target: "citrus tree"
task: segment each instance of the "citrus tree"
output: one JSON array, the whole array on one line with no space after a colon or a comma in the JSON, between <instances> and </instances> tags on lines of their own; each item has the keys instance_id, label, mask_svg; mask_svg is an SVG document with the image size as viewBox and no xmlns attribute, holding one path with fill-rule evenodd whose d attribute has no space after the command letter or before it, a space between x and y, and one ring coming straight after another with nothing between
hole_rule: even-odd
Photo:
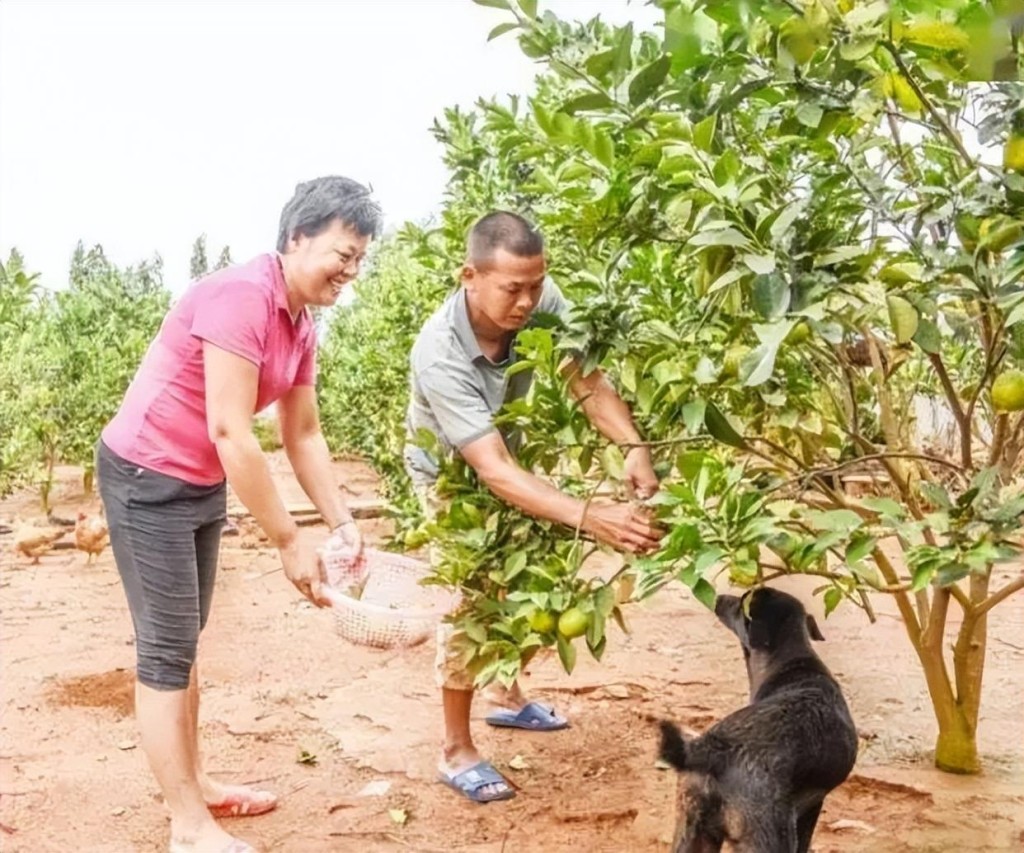
<instances>
[{"instance_id":1,"label":"citrus tree","mask_svg":"<svg viewBox=\"0 0 1024 853\"><path fill-rule=\"evenodd\" d=\"M419 233L419 262L455 270L467 223L494 202L516 207L538 220L550 242L553 273L577 304L567 330L535 329L520 337L520 366L536 373L533 393L502 413L526 433L521 461L585 497L620 481L625 448L602 445L566 394L556 366L570 350L610 372L633 406L665 478L655 509L669 530L658 553L633 565L639 598L678 578L709 606L720 571L740 585L757 585L785 572L817 576L827 612L847 601L871 612L871 594L893 595L925 676L938 726L935 762L946 771L977 771L976 735L990 611L1024 585L1020 573L994 570L1021 555L1017 537L1024 502L1019 457L1024 438L1024 364L1022 97L1019 35L1011 28L1012 3L662 0L663 32L564 23L529 1L479 0L508 14L491 35L516 31L523 50L546 68L530 101L481 102L470 115L451 111L438 129L454 176L442 222ZM444 556L435 580L461 585L468 605L458 619L473 643L466 656L483 680L512 677L534 646L556 644L570 669L572 641L551 619L568 608L583 614L591 653L604 650L604 626L630 588L580 579L589 546L578 534L523 517L489 497L457 462L450 462L441 483L452 507L424 531ZM950 659L945 653L950 608L961 610ZM924 414L949 428L925 430Z\"/></svg>"},{"instance_id":2,"label":"citrus tree","mask_svg":"<svg viewBox=\"0 0 1024 853\"><path fill-rule=\"evenodd\" d=\"M354 284L355 300L330 314L327 329L318 354L319 402L323 431L333 452L358 454L367 460L380 475L385 496L390 500L402 528L416 520L417 506L401 457L405 439L405 415L409 391L408 358L418 330L450 289L451 279L418 264L412 256L410 244L399 235L387 238L373 253L368 272Z\"/></svg>"},{"instance_id":3,"label":"citrus tree","mask_svg":"<svg viewBox=\"0 0 1024 853\"><path fill-rule=\"evenodd\" d=\"M160 259L123 270L110 263L99 246L87 252L80 245L74 254L67 287L57 292L46 291L20 267L12 274L10 263L0 283L0 310L10 332L0 345L0 421L10 425L3 433L1 486L8 489L24 481L38 486L44 509L48 509L55 465L61 463L83 466L85 491L93 490L94 448L104 424L113 416L136 369L169 306L169 293L162 287Z\"/></svg>"}]
</instances>

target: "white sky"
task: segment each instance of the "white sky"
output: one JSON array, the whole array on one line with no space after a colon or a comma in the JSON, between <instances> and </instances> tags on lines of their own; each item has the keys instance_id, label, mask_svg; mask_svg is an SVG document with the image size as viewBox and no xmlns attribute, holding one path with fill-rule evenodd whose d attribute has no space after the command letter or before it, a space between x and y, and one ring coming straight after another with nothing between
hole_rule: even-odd
<instances>
[{"instance_id":1,"label":"white sky","mask_svg":"<svg viewBox=\"0 0 1024 853\"><path fill-rule=\"evenodd\" d=\"M211 264L226 242L237 261L274 247L279 211L298 181L332 172L373 184L390 226L429 215L439 204L447 178L429 128L446 105L470 105L480 96L528 91L537 67L520 52L511 33L487 44L488 31L510 15L463 0L115 0L0 0L0 254L16 245L50 288L63 286L75 242L101 243L114 262L127 265L159 252L165 260L165 282L177 293L186 286L192 241L205 231ZM541 0L540 9L585 20L598 13L611 24L632 20L651 27L658 11L637 0Z\"/></svg>"}]
</instances>

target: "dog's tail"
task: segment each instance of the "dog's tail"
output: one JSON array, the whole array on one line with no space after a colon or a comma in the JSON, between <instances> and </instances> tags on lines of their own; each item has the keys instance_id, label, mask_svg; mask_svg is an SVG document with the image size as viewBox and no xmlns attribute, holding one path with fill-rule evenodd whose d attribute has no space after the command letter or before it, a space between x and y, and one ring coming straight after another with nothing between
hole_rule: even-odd
<instances>
[{"instance_id":1,"label":"dog's tail","mask_svg":"<svg viewBox=\"0 0 1024 853\"><path fill-rule=\"evenodd\" d=\"M659 752L660 758L678 771L692 769L688 767L687 743L680 730L674 723L664 720L660 722L661 736L661 743Z\"/></svg>"}]
</instances>

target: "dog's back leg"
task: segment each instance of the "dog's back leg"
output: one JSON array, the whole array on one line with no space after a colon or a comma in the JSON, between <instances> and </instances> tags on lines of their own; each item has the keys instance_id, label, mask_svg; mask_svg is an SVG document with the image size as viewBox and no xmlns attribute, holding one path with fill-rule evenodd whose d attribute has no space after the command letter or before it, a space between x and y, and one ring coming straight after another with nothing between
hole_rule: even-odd
<instances>
[{"instance_id":1,"label":"dog's back leg","mask_svg":"<svg viewBox=\"0 0 1024 853\"><path fill-rule=\"evenodd\" d=\"M819 800L806 806L804 810L797 816L797 853L809 853L811 841L822 806L824 800Z\"/></svg>"}]
</instances>

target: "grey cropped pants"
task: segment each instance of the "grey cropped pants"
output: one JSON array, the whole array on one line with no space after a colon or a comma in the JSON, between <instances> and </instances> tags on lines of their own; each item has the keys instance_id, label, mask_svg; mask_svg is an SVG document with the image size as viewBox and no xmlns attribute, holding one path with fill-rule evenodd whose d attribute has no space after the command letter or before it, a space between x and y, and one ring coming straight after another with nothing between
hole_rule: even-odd
<instances>
[{"instance_id":1,"label":"grey cropped pants","mask_svg":"<svg viewBox=\"0 0 1024 853\"><path fill-rule=\"evenodd\" d=\"M135 630L138 681L157 690L186 689L196 656L199 635L207 622L214 588L221 534L226 518L226 483L202 487L125 461L100 441L97 450L97 475L108 524L113 555L124 587Z\"/></svg>"}]
</instances>

